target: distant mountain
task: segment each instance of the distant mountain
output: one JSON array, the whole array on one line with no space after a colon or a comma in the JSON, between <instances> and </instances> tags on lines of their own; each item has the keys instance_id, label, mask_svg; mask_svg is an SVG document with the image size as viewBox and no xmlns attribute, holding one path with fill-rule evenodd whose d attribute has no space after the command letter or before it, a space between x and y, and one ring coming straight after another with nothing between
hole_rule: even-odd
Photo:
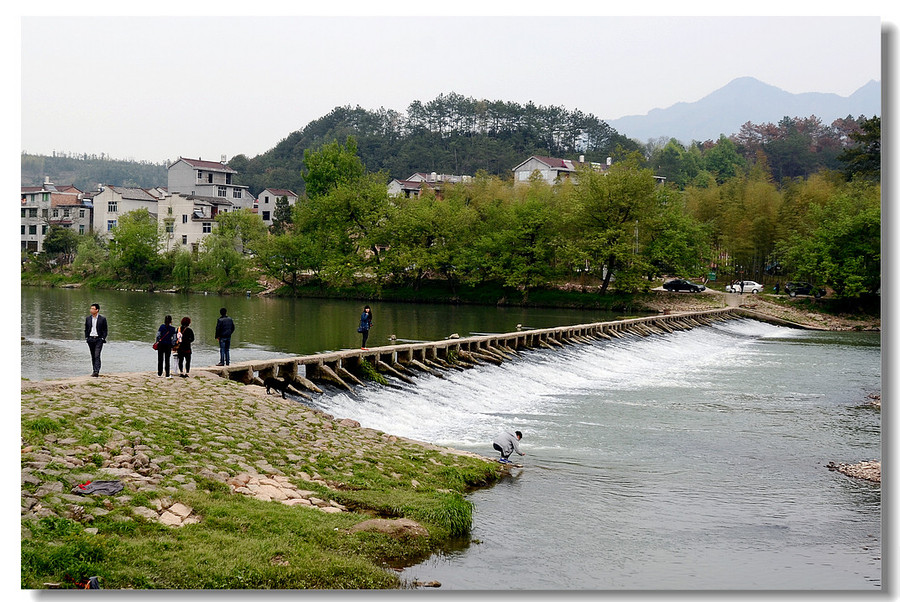
<instances>
[{"instance_id":1,"label":"distant mountain","mask_svg":"<svg viewBox=\"0 0 900 602\"><path fill-rule=\"evenodd\" d=\"M729 136L738 132L743 124L750 122L755 124L776 123L785 117L809 117L814 115L828 125L837 118L881 115L881 83L872 80L846 98L832 93L809 93L793 94L750 77L742 77L732 81L722 88L693 103L681 102L664 109L654 109L645 115L631 115L605 122L622 135L641 142L661 137L674 138L687 145L693 141L717 140L721 134Z\"/></svg>"}]
</instances>

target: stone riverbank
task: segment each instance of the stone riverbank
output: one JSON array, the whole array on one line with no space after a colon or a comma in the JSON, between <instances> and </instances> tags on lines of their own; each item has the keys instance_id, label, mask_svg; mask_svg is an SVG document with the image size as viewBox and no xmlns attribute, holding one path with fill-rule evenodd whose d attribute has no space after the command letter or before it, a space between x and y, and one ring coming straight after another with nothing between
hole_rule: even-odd
<instances>
[{"instance_id":1,"label":"stone riverbank","mask_svg":"<svg viewBox=\"0 0 900 602\"><path fill-rule=\"evenodd\" d=\"M254 386L247 386L199 371L186 378L160 378L152 373L124 373L50 381L22 381L21 513L25 520L58 515L85 523L87 529L96 517L116 512L124 518L139 516L175 527L203 520L191 508L177 501L179 491L196 490L212 482L227 486L231 493L287 505L312 508L327 513L347 512L347 507L332 498L345 489L357 463L364 461L400 487L419 488L428 477L430 469L483 460L480 456L414 441L366 428L354 420L337 418ZM82 485L112 481L123 484L124 490L116 495L87 495ZM426 467L411 465L409 473L403 473L394 460L413 457L427 463Z\"/></svg>"}]
</instances>

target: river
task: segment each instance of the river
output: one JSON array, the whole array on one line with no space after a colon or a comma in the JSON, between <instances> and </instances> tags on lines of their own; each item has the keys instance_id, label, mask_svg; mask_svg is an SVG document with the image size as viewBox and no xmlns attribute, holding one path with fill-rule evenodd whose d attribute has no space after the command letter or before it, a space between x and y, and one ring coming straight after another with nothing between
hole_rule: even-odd
<instances>
[{"instance_id":1,"label":"river","mask_svg":"<svg viewBox=\"0 0 900 602\"><path fill-rule=\"evenodd\" d=\"M441 582L443 590L881 590L881 486L826 470L827 463L881 459L881 415L865 403L867 394L881 392L881 345L878 333L833 333L796 330L743 319L671 334L525 352L515 360L439 377L419 377L413 386L368 387L351 396L335 391L315 399L315 407L389 433L491 455L491 439L502 429L523 431L521 464L496 486L470 494L475 510L472 540L402 571L405 578ZM155 369L150 341L163 313L201 315L201 353L218 360L209 328L222 304L235 316L240 335L232 360L356 346L355 320L362 303L293 301L270 299L106 293L112 354L104 350L104 371ZM93 296L83 291L22 291L22 373L29 378L85 374L89 367L86 347L78 331ZM388 333L410 339L442 338L448 333L512 331L516 324L538 327L611 319L592 312L374 304L374 344L385 344ZM139 336L118 336L128 324Z\"/></svg>"}]
</instances>

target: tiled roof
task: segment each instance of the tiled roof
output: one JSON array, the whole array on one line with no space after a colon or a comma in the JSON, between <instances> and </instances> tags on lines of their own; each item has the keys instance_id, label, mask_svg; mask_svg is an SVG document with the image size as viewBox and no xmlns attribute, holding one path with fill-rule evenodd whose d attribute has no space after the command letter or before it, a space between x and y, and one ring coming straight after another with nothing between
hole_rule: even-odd
<instances>
[{"instance_id":1,"label":"tiled roof","mask_svg":"<svg viewBox=\"0 0 900 602\"><path fill-rule=\"evenodd\" d=\"M550 167L558 169L563 169L574 170L574 162L568 160L550 157L540 156L534 156L532 157L546 164Z\"/></svg>"},{"instance_id":2,"label":"tiled roof","mask_svg":"<svg viewBox=\"0 0 900 602\"><path fill-rule=\"evenodd\" d=\"M281 196L296 197L297 195L291 191L286 189L277 189L267 188L266 190L276 196Z\"/></svg>"},{"instance_id":3,"label":"tiled roof","mask_svg":"<svg viewBox=\"0 0 900 602\"><path fill-rule=\"evenodd\" d=\"M81 201L78 195L73 193L51 193L51 207L81 205Z\"/></svg>"},{"instance_id":4,"label":"tiled roof","mask_svg":"<svg viewBox=\"0 0 900 602\"><path fill-rule=\"evenodd\" d=\"M129 188L114 186L108 186L108 188L121 195L123 199L143 201L158 201L158 198L146 190L139 188Z\"/></svg>"},{"instance_id":5,"label":"tiled roof","mask_svg":"<svg viewBox=\"0 0 900 602\"><path fill-rule=\"evenodd\" d=\"M192 159L183 157L179 159L187 163L193 167L204 170L237 173L235 170L220 162L208 161L204 161L200 159Z\"/></svg>"}]
</instances>

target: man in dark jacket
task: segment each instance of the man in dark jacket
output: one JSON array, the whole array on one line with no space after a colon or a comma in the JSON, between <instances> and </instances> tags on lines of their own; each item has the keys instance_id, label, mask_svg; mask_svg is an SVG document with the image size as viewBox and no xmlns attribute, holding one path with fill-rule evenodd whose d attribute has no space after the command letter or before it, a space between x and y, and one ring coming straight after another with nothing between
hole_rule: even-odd
<instances>
[{"instance_id":1,"label":"man in dark jacket","mask_svg":"<svg viewBox=\"0 0 900 602\"><path fill-rule=\"evenodd\" d=\"M518 449L518 441L522 439L522 434L519 430L514 433L504 432L497 436L493 442L493 448L501 453L500 463L509 463L509 457L513 451L522 456L526 454Z\"/></svg>"},{"instance_id":2,"label":"man in dark jacket","mask_svg":"<svg viewBox=\"0 0 900 602\"><path fill-rule=\"evenodd\" d=\"M91 355L93 371L91 377L98 377L101 366L101 353L103 345L106 341L108 332L107 319L103 316L99 314L100 306L96 302L90 305L90 315L85 318L84 333Z\"/></svg>"},{"instance_id":3,"label":"man in dark jacket","mask_svg":"<svg viewBox=\"0 0 900 602\"><path fill-rule=\"evenodd\" d=\"M219 343L220 353L220 361L216 366L230 365L230 338L235 329L234 323L231 317L227 316L227 311L224 307L220 309L220 318L218 318L216 326L215 337Z\"/></svg>"}]
</instances>

